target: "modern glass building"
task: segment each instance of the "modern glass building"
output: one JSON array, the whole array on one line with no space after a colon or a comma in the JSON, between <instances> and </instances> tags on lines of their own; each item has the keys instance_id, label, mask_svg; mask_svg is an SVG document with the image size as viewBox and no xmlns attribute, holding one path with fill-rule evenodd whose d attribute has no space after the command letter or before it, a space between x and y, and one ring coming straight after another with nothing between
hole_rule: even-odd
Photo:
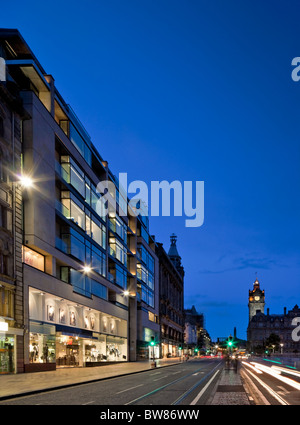
<instances>
[{"instance_id":1,"label":"modern glass building","mask_svg":"<svg viewBox=\"0 0 300 425\"><path fill-rule=\"evenodd\" d=\"M6 372L48 370L60 367L85 367L98 365L102 362L113 362L134 361L138 358L150 358L149 343L152 337L160 344L158 262L155 252L155 241L149 234L148 220L144 217L136 217L107 163L101 156L81 122L57 90L52 76L47 74L25 41L17 30L0 29L0 56L5 62L5 77L0 82L0 86L13 92L25 112L20 117L20 141L21 175L29 184L23 187L19 196L21 219L15 217L12 226L20 225L20 235L17 240L21 248L16 252L16 260L20 264L18 288L21 288L22 297L16 297L17 288L16 281L12 282L11 293L22 306L21 324L18 328L18 339L13 340L13 357L7 356L14 366ZM113 183L116 190L106 192L97 185L103 181ZM4 324L0 330L0 341L11 336ZM0 307L0 322L8 322ZM12 307L11 319L16 320L16 308ZM19 177L13 173L9 176L11 182Z\"/></svg>"}]
</instances>

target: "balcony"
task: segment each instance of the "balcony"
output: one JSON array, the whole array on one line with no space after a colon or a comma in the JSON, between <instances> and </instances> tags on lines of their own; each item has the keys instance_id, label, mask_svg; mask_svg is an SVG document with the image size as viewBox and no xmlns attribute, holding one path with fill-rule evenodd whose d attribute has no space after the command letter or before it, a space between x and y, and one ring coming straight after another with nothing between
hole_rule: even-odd
<instances>
[{"instance_id":1,"label":"balcony","mask_svg":"<svg viewBox=\"0 0 300 425\"><path fill-rule=\"evenodd\" d=\"M70 212L68 208L63 205L60 201L56 199L55 202L55 209L65 217L68 219L71 219Z\"/></svg>"},{"instance_id":2,"label":"balcony","mask_svg":"<svg viewBox=\"0 0 300 425\"><path fill-rule=\"evenodd\" d=\"M61 251L67 254L71 253L70 252L70 249L67 243L60 238L58 237L56 237L55 240L55 247Z\"/></svg>"},{"instance_id":3,"label":"balcony","mask_svg":"<svg viewBox=\"0 0 300 425\"><path fill-rule=\"evenodd\" d=\"M58 161L55 161L55 170L56 172L65 182L70 183L70 176L69 174L62 166Z\"/></svg>"}]
</instances>

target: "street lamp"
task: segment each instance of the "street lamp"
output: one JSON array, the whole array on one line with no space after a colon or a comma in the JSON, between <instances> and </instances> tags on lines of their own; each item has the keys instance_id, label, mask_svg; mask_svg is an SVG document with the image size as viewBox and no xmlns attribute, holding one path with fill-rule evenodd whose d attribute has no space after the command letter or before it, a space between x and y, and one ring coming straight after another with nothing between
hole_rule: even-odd
<instances>
[{"instance_id":1,"label":"street lamp","mask_svg":"<svg viewBox=\"0 0 300 425\"><path fill-rule=\"evenodd\" d=\"M283 354L283 348L284 344L282 343L280 344L281 350L281 354Z\"/></svg>"},{"instance_id":2,"label":"street lamp","mask_svg":"<svg viewBox=\"0 0 300 425\"><path fill-rule=\"evenodd\" d=\"M84 273L87 274L91 272L92 270L92 268L88 265L84 265L82 270L83 270Z\"/></svg>"},{"instance_id":3,"label":"street lamp","mask_svg":"<svg viewBox=\"0 0 300 425\"><path fill-rule=\"evenodd\" d=\"M21 175L20 177L19 175L19 182L22 187L27 189L28 188L32 187L33 185L33 181L31 177L25 175Z\"/></svg>"}]
</instances>

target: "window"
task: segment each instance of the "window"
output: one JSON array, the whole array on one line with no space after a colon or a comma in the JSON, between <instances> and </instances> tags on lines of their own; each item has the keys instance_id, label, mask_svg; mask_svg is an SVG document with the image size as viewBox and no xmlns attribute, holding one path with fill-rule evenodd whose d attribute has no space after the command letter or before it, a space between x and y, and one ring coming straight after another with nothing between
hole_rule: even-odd
<instances>
[{"instance_id":1,"label":"window","mask_svg":"<svg viewBox=\"0 0 300 425\"><path fill-rule=\"evenodd\" d=\"M92 280L92 294L100 298L107 300L108 298L107 292L107 288L105 286L98 282L94 280Z\"/></svg>"},{"instance_id":2,"label":"window","mask_svg":"<svg viewBox=\"0 0 300 425\"><path fill-rule=\"evenodd\" d=\"M122 269L122 267L121 267L116 264L115 268L116 274L116 284L125 289L127 288L127 274L126 270Z\"/></svg>"},{"instance_id":3,"label":"window","mask_svg":"<svg viewBox=\"0 0 300 425\"><path fill-rule=\"evenodd\" d=\"M83 157L90 166L92 162L92 157L90 148L88 147L86 142L85 141L76 129L72 123L70 123L70 139L73 144Z\"/></svg>"},{"instance_id":4,"label":"window","mask_svg":"<svg viewBox=\"0 0 300 425\"><path fill-rule=\"evenodd\" d=\"M103 276L106 276L106 258L104 253L103 253L99 250L96 247L92 246L91 259L91 264L94 271Z\"/></svg>"},{"instance_id":5,"label":"window","mask_svg":"<svg viewBox=\"0 0 300 425\"><path fill-rule=\"evenodd\" d=\"M0 204L0 227L4 228L7 230L12 231L12 211L10 210L6 207Z\"/></svg>"},{"instance_id":6,"label":"window","mask_svg":"<svg viewBox=\"0 0 300 425\"><path fill-rule=\"evenodd\" d=\"M64 207L68 210L69 214L67 218L72 220L73 221L80 227L84 230L85 230L85 220L84 205L75 197L70 192L66 191L62 191L61 194L61 202Z\"/></svg>"},{"instance_id":7,"label":"window","mask_svg":"<svg viewBox=\"0 0 300 425\"><path fill-rule=\"evenodd\" d=\"M0 316L7 317L13 317L14 305L14 298L13 293L11 290L7 289L4 287L0 287Z\"/></svg>"},{"instance_id":8,"label":"window","mask_svg":"<svg viewBox=\"0 0 300 425\"><path fill-rule=\"evenodd\" d=\"M118 260L122 263L122 264L127 265L127 250L125 246L119 241L114 238L111 238L110 241L110 247L112 251L111 254Z\"/></svg>"},{"instance_id":9,"label":"window","mask_svg":"<svg viewBox=\"0 0 300 425\"><path fill-rule=\"evenodd\" d=\"M62 156L61 159L61 166L65 172L64 176L65 175L68 183L69 183L80 193L83 198L85 198L85 189L84 174L81 170L76 164L71 157L67 156Z\"/></svg>"},{"instance_id":10,"label":"window","mask_svg":"<svg viewBox=\"0 0 300 425\"><path fill-rule=\"evenodd\" d=\"M127 241L127 227L125 223L117 216L115 217L110 217L110 223L109 221L110 227L110 229L114 232L123 240L126 245Z\"/></svg>"},{"instance_id":11,"label":"window","mask_svg":"<svg viewBox=\"0 0 300 425\"><path fill-rule=\"evenodd\" d=\"M45 266L45 260L44 256L33 250L25 246L22 247L23 261L24 263L39 270L44 272Z\"/></svg>"}]
</instances>

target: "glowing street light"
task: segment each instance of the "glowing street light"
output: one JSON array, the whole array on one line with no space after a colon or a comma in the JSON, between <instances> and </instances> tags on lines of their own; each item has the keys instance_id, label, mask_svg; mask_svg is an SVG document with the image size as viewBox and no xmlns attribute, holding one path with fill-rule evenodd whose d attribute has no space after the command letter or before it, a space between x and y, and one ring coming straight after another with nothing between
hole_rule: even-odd
<instances>
[{"instance_id":1,"label":"glowing street light","mask_svg":"<svg viewBox=\"0 0 300 425\"><path fill-rule=\"evenodd\" d=\"M25 175L21 175L19 178L19 182L23 188L29 188L33 186L33 181L31 177Z\"/></svg>"},{"instance_id":2,"label":"glowing street light","mask_svg":"<svg viewBox=\"0 0 300 425\"><path fill-rule=\"evenodd\" d=\"M83 267L83 272L87 274L91 272L92 268L90 266L86 265Z\"/></svg>"}]
</instances>

